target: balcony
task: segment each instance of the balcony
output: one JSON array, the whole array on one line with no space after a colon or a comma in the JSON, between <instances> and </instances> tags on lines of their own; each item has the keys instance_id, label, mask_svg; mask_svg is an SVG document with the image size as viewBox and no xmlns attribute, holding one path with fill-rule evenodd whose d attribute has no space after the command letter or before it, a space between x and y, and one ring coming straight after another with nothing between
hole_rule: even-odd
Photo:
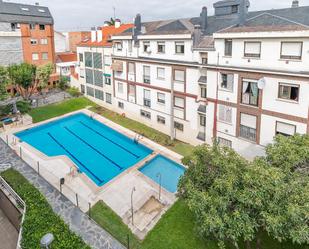
<instances>
[{"instance_id":1,"label":"balcony","mask_svg":"<svg viewBox=\"0 0 309 249\"><path fill-rule=\"evenodd\" d=\"M246 126L240 125L240 132L239 136L242 138L255 142L256 142L256 129L251 128Z\"/></svg>"},{"instance_id":2,"label":"balcony","mask_svg":"<svg viewBox=\"0 0 309 249\"><path fill-rule=\"evenodd\" d=\"M206 136L205 132L199 132L197 138L198 139L202 141L205 141L206 140Z\"/></svg>"}]
</instances>

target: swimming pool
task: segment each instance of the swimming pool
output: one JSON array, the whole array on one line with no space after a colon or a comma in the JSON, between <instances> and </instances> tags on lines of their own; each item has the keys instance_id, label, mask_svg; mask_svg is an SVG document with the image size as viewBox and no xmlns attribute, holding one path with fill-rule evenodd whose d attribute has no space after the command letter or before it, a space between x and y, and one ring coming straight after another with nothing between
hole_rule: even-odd
<instances>
[{"instance_id":1,"label":"swimming pool","mask_svg":"<svg viewBox=\"0 0 309 249\"><path fill-rule=\"evenodd\" d=\"M153 151L141 144L136 143L131 139L82 113L78 113L31 129L20 132L15 134L20 140L27 143L48 156L53 156L66 155L74 162L81 172L83 172L98 186L102 186L121 173L146 157Z\"/></svg>"},{"instance_id":2,"label":"swimming pool","mask_svg":"<svg viewBox=\"0 0 309 249\"><path fill-rule=\"evenodd\" d=\"M170 192L174 193L177 191L177 187L180 177L184 174L185 170L185 168L179 164L161 155L158 155L147 163L143 167L139 169L142 173L157 183L160 184L160 176L161 178L161 186Z\"/></svg>"}]
</instances>

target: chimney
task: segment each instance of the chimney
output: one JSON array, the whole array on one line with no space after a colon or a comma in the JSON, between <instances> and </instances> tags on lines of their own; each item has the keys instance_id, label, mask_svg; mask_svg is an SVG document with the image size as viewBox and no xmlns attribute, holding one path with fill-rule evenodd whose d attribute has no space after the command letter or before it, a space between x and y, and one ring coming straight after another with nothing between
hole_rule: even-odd
<instances>
[{"instance_id":1,"label":"chimney","mask_svg":"<svg viewBox=\"0 0 309 249\"><path fill-rule=\"evenodd\" d=\"M207 28L207 20L208 16L207 11L207 7L204 6L202 9L202 11L200 15L201 19L201 27L202 33L206 33L205 32Z\"/></svg>"},{"instance_id":2,"label":"chimney","mask_svg":"<svg viewBox=\"0 0 309 249\"><path fill-rule=\"evenodd\" d=\"M137 33L141 32L142 25L141 24L141 15L139 14L137 14L134 22L135 27L135 31L137 31Z\"/></svg>"},{"instance_id":3,"label":"chimney","mask_svg":"<svg viewBox=\"0 0 309 249\"><path fill-rule=\"evenodd\" d=\"M299 1L297 0L293 0L292 4L292 8L296 8L299 7Z\"/></svg>"},{"instance_id":4,"label":"chimney","mask_svg":"<svg viewBox=\"0 0 309 249\"><path fill-rule=\"evenodd\" d=\"M91 42L95 42L97 39L97 34L96 29L97 28L93 27L91 29Z\"/></svg>"},{"instance_id":5,"label":"chimney","mask_svg":"<svg viewBox=\"0 0 309 249\"><path fill-rule=\"evenodd\" d=\"M194 26L193 39L193 46L196 47L197 47L200 41L202 33L201 30L201 26L197 24L197 25Z\"/></svg>"},{"instance_id":6,"label":"chimney","mask_svg":"<svg viewBox=\"0 0 309 249\"><path fill-rule=\"evenodd\" d=\"M97 41L100 42L103 40L103 32L101 27L98 27L97 30Z\"/></svg>"},{"instance_id":7,"label":"chimney","mask_svg":"<svg viewBox=\"0 0 309 249\"><path fill-rule=\"evenodd\" d=\"M115 28L119 28L121 25L121 20L119 19L115 19Z\"/></svg>"},{"instance_id":8,"label":"chimney","mask_svg":"<svg viewBox=\"0 0 309 249\"><path fill-rule=\"evenodd\" d=\"M248 9L247 4L247 0L240 0L239 9L239 25L242 26L245 24L247 17L247 13Z\"/></svg>"},{"instance_id":9,"label":"chimney","mask_svg":"<svg viewBox=\"0 0 309 249\"><path fill-rule=\"evenodd\" d=\"M39 6L40 5L39 2L35 2L35 6Z\"/></svg>"}]
</instances>

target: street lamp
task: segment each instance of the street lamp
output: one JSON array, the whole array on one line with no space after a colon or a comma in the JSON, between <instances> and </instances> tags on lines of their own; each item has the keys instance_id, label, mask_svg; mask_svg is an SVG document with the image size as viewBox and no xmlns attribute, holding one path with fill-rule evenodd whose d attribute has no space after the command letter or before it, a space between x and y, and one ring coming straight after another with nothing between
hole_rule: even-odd
<instances>
[{"instance_id":1,"label":"street lamp","mask_svg":"<svg viewBox=\"0 0 309 249\"><path fill-rule=\"evenodd\" d=\"M40 243L41 248L45 248L48 249L51 244L54 240L54 238L53 234L49 233L45 235L44 235L41 240Z\"/></svg>"},{"instance_id":2,"label":"street lamp","mask_svg":"<svg viewBox=\"0 0 309 249\"><path fill-rule=\"evenodd\" d=\"M133 202L133 194L136 190L136 189L134 186L131 192L131 207L132 221L132 225L134 225L134 217Z\"/></svg>"},{"instance_id":3,"label":"street lamp","mask_svg":"<svg viewBox=\"0 0 309 249\"><path fill-rule=\"evenodd\" d=\"M162 177L161 173L157 173L156 177L159 177L159 201L161 197L161 190L162 186L161 188L162 182Z\"/></svg>"}]
</instances>

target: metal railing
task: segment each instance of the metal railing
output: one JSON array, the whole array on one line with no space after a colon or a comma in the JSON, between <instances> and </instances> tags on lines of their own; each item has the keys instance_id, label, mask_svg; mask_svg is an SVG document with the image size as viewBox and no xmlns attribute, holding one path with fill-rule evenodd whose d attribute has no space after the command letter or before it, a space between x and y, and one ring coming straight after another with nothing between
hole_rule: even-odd
<instances>
[{"instance_id":1,"label":"metal railing","mask_svg":"<svg viewBox=\"0 0 309 249\"><path fill-rule=\"evenodd\" d=\"M247 139L251 141L256 141L256 129L251 128L246 126L240 125L240 137Z\"/></svg>"},{"instance_id":2,"label":"metal railing","mask_svg":"<svg viewBox=\"0 0 309 249\"><path fill-rule=\"evenodd\" d=\"M0 187L6 192L7 192L9 197L15 199L13 200L17 203L15 204L19 211L20 209L22 213L22 218L21 222L20 227L17 244L17 249L20 249L21 247L22 231L23 228L22 227L24 221L26 210L26 205L24 201L22 199L11 187L0 175ZM6 165L8 165L12 166L13 165L9 163Z\"/></svg>"}]
</instances>

